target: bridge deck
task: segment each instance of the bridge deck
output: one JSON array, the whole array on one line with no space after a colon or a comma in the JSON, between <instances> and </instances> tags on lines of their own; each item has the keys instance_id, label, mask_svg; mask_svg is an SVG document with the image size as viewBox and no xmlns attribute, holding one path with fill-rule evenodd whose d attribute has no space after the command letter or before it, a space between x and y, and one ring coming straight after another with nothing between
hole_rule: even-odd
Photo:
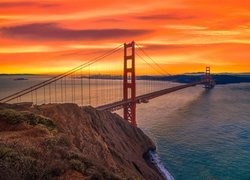
<instances>
[{"instance_id":1,"label":"bridge deck","mask_svg":"<svg viewBox=\"0 0 250 180\"><path fill-rule=\"evenodd\" d=\"M136 97L136 103L148 102L147 101L149 100L163 95L176 91L193 86L195 86L199 84L203 84L205 82L203 81L198 81L200 82L191 83L183 85L181 85L165 89L142 95ZM108 104L107 104L100 106L97 107L98 110L106 110L113 111L121 109L125 105L131 103L131 100L129 99L127 100L123 100Z\"/></svg>"}]
</instances>

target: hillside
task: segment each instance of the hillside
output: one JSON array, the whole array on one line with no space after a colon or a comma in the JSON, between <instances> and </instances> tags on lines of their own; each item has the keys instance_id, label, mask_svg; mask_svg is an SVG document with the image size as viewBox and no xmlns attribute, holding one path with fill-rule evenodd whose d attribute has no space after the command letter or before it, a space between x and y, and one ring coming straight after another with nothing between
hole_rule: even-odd
<instances>
[{"instance_id":1,"label":"hillside","mask_svg":"<svg viewBox=\"0 0 250 180\"><path fill-rule=\"evenodd\" d=\"M196 81L200 81L204 76L203 74L199 73L197 74L184 74L180 75L164 76L142 76L138 77L138 79L145 80L149 79L153 80L168 81L176 82L181 83L191 83ZM224 84L241 83L250 83L250 75L246 74L213 74L211 75L216 84Z\"/></svg>"},{"instance_id":2,"label":"hillside","mask_svg":"<svg viewBox=\"0 0 250 180\"><path fill-rule=\"evenodd\" d=\"M105 111L98 111L91 107L85 107L81 108L74 104L55 104L36 106L29 104L16 105L0 104L0 175L1 179L163 179L161 176L150 163L145 161L143 157L149 149L155 149L153 142L138 128L134 128L119 116Z\"/></svg>"}]
</instances>

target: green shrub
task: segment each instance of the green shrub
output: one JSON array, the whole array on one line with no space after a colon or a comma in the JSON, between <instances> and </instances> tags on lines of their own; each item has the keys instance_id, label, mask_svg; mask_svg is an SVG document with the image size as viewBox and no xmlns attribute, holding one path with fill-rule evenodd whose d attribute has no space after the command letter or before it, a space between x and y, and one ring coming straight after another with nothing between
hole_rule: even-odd
<instances>
[{"instance_id":1,"label":"green shrub","mask_svg":"<svg viewBox=\"0 0 250 180\"><path fill-rule=\"evenodd\" d=\"M112 172L104 171L102 175L103 175L104 179L109 180L107 179L112 180L117 180L122 179L120 177Z\"/></svg>"},{"instance_id":2,"label":"green shrub","mask_svg":"<svg viewBox=\"0 0 250 180\"><path fill-rule=\"evenodd\" d=\"M54 137L46 139L43 143L44 146L48 147L52 147L56 145L57 145L58 139Z\"/></svg>"},{"instance_id":3,"label":"green shrub","mask_svg":"<svg viewBox=\"0 0 250 180\"><path fill-rule=\"evenodd\" d=\"M2 109L4 110L0 110L0 118L5 121L11 124L16 124L24 121L24 116L19 112L14 110L8 109Z\"/></svg>"},{"instance_id":4,"label":"green shrub","mask_svg":"<svg viewBox=\"0 0 250 180\"><path fill-rule=\"evenodd\" d=\"M0 146L0 159L3 159L11 154L13 151L11 148L4 146Z\"/></svg>"},{"instance_id":5,"label":"green shrub","mask_svg":"<svg viewBox=\"0 0 250 180\"><path fill-rule=\"evenodd\" d=\"M4 110L0 110L0 118L8 123L12 124L16 124L24 122L31 125L40 125L47 128L47 129L51 131L56 129L56 125L54 123L51 119L28 112L21 112L10 109L2 109Z\"/></svg>"},{"instance_id":6,"label":"green shrub","mask_svg":"<svg viewBox=\"0 0 250 180\"><path fill-rule=\"evenodd\" d=\"M33 146L30 146L22 148L23 155L24 153L26 156L30 156L35 158L39 156L41 152L38 147Z\"/></svg>"},{"instance_id":7,"label":"green shrub","mask_svg":"<svg viewBox=\"0 0 250 180\"><path fill-rule=\"evenodd\" d=\"M0 172L4 170L5 174L0 179L27 179L31 180L42 179L52 179L53 175L53 174L50 173L52 168L49 163L48 165L47 163L47 159L43 159L43 157L39 156L33 157L28 154L25 153L27 153L27 149L23 149L22 147L16 146L9 146L3 144L1 145L0 146Z\"/></svg>"},{"instance_id":8,"label":"green shrub","mask_svg":"<svg viewBox=\"0 0 250 180\"><path fill-rule=\"evenodd\" d=\"M84 173L86 169L86 167L84 163L79 160L75 159L74 159L70 160L70 162L71 168L81 173Z\"/></svg>"},{"instance_id":9,"label":"green shrub","mask_svg":"<svg viewBox=\"0 0 250 180\"><path fill-rule=\"evenodd\" d=\"M45 126L47 129L51 131L52 130L56 129L56 126L53 121L47 118L41 116L37 116L38 124Z\"/></svg>"},{"instance_id":10,"label":"green shrub","mask_svg":"<svg viewBox=\"0 0 250 180\"><path fill-rule=\"evenodd\" d=\"M58 139L58 145L69 147L73 144L72 143L70 137L67 135L61 135Z\"/></svg>"},{"instance_id":11,"label":"green shrub","mask_svg":"<svg viewBox=\"0 0 250 180\"><path fill-rule=\"evenodd\" d=\"M72 143L69 137L65 135L59 135L59 136L48 138L41 144L44 145L46 147L51 147L55 146L62 147L70 147Z\"/></svg>"},{"instance_id":12,"label":"green shrub","mask_svg":"<svg viewBox=\"0 0 250 180\"><path fill-rule=\"evenodd\" d=\"M37 125L39 122L38 116L37 116L34 114L26 112L23 112L22 114L24 117L24 122L25 122L31 125Z\"/></svg>"}]
</instances>

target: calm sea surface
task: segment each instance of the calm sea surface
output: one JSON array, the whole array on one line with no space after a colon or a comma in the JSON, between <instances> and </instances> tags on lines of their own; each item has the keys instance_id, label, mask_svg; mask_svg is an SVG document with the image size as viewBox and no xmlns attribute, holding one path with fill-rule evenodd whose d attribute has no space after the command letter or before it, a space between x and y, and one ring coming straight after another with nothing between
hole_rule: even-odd
<instances>
[{"instance_id":1,"label":"calm sea surface","mask_svg":"<svg viewBox=\"0 0 250 180\"><path fill-rule=\"evenodd\" d=\"M193 87L167 95L158 98L145 105L138 106L138 116L139 126L148 134L153 138L157 145L157 151L164 165L176 180L185 180L189 179L194 180L210 179L227 180L250 180L250 84L235 84L233 85L217 85L214 89L207 91L200 87Z\"/></svg>"},{"instance_id":2,"label":"calm sea surface","mask_svg":"<svg viewBox=\"0 0 250 180\"><path fill-rule=\"evenodd\" d=\"M141 104L137 106L137 116L138 126L153 139L157 146L157 150L162 162L167 169L176 180L208 180L212 179L225 180L235 179L240 180L250 180L250 84L234 84L232 85L217 85L214 89L207 91L200 86L192 87L157 98L145 104ZM0 97L3 97L15 91L49 78L47 77L28 77L29 80L19 81L13 81L13 77L8 77L2 76L0 79ZM116 97L108 97L114 100L117 96L121 96L121 82L118 81L111 86L117 85L117 90L111 93ZM102 97L107 97L107 93L95 100L97 104L102 102ZM91 91L97 92L102 90L96 90L93 82ZM42 98L43 91L37 96ZM174 86L170 82L168 86ZM161 87L157 82L156 86ZM140 82L141 86L144 83ZM48 88L45 92L48 93ZM70 89L66 91L70 92Z\"/></svg>"}]
</instances>

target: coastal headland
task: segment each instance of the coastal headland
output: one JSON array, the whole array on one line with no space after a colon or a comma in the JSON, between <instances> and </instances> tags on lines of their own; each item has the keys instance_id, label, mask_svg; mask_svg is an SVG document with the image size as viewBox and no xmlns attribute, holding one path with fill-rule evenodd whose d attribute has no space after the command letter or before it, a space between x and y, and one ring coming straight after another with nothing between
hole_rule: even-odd
<instances>
[{"instance_id":1,"label":"coastal headland","mask_svg":"<svg viewBox=\"0 0 250 180\"><path fill-rule=\"evenodd\" d=\"M105 111L98 111L91 107L80 107L75 104L52 104L35 106L30 103L24 103L20 104L0 104L0 172L2 179L52 179L56 178L61 179L164 179L154 166L144 158L148 151L156 148L153 142L138 128L132 126L118 115Z\"/></svg>"}]
</instances>

